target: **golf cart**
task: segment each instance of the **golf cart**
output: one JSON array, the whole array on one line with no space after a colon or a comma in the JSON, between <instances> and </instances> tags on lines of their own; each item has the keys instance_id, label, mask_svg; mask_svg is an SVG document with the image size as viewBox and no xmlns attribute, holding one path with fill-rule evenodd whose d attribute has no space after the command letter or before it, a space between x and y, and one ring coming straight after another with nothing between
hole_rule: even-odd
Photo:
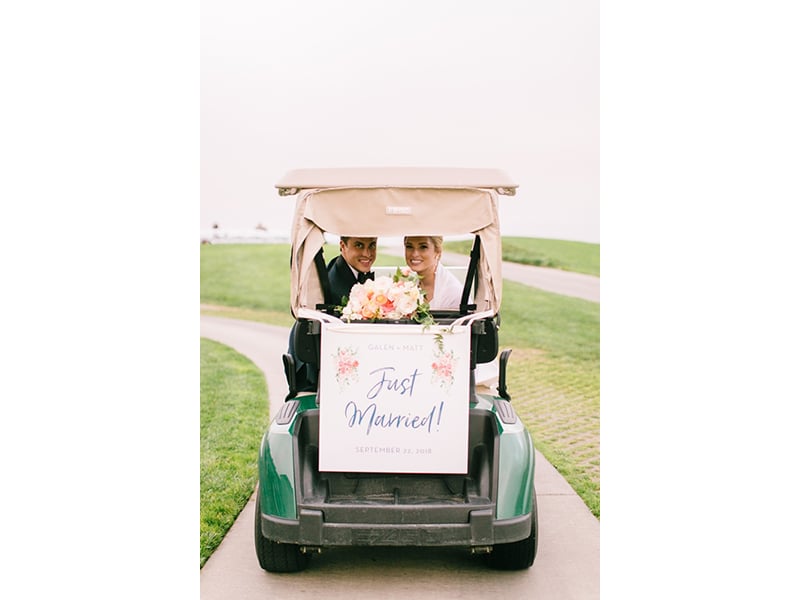
<instances>
[{"instance_id":1,"label":"golf cart","mask_svg":"<svg viewBox=\"0 0 800 600\"><path fill-rule=\"evenodd\" d=\"M261 568L271 572L303 571L312 554L334 546L459 546L484 556L493 569L526 569L536 557L538 525L534 477L534 448L530 434L513 409L506 385L506 369L511 350L499 352L498 333L502 287L498 195L514 195L517 186L502 171L485 169L369 168L365 169L310 169L289 171L276 185L281 196L297 196L292 233L291 264L291 308L297 324L292 330L294 353L282 357L290 391L261 441L255 515L255 549ZM349 309L357 292L385 298L394 293L415 294L404 259L398 255L398 265L369 283L355 285L346 311L330 293L323 249L326 235L401 239L405 236L472 236L473 244L467 268L461 274L464 289L458 308L428 311L423 297L412 312L375 313ZM295 360L318 371L316 392L297 391ZM483 380L482 367L495 366L494 378ZM403 303L397 299L386 304L394 309Z\"/></svg>"}]
</instances>

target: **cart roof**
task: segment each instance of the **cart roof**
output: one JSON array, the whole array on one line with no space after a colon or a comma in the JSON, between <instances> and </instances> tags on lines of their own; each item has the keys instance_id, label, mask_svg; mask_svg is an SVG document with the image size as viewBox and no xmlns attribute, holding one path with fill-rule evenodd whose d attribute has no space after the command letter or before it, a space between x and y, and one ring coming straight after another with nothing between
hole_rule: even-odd
<instances>
[{"instance_id":1,"label":"cart roof","mask_svg":"<svg viewBox=\"0 0 800 600\"><path fill-rule=\"evenodd\" d=\"M498 195L513 195L517 186L504 172L496 169L387 167L376 168L299 169L288 172L276 185L282 195L297 195L292 231L292 259L291 302L293 314L298 315L298 308L312 308L324 300L313 258L325 243L324 233L358 237L374 237L414 235L453 235L471 233L481 238L481 249L477 267L477 284L474 297L478 311L498 311L501 301L502 278L501 269L502 256L498 209Z\"/></svg>"},{"instance_id":2,"label":"cart roof","mask_svg":"<svg viewBox=\"0 0 800 600\"><path fill-rule=\"evenodd\" d=\"M494 189L500 194L513 196L518 185L503 171L498 169L419 167L364 167L360 168L318 168L290 170L275 184L281 195L293 195L304 189L353 188L389 187L400 188L473 188Z\"/></svg>"}]
</instances>

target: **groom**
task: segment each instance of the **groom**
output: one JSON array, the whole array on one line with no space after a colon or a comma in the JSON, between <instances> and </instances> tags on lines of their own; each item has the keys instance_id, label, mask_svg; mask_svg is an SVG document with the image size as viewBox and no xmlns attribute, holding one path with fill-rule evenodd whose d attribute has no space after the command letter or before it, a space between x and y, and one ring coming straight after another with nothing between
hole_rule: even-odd
<instances>
[{"instance_id":1,"label":"groom","mask_svg":"<svg viewBox=\"0 0 800 600\"><path fill-rule=\"evenodd\" d=\"M327 266L327 271L332 299L336 304L346 304L352 287L356 283L362 283L368 279L374 279L374 273L371 269L376 257L377 237L351 237L341 236L340 241L340 255L330 261ZM295 322L290 333L288 353L294 358L297 387L297 391L317 391L318 374L315 368L299 359L294 351Z\"/></svg>"},{"instance_id":2,"label":"groom","mask_svg":"<svg viewBox=\"0 0 800 600\"><path fill-rule=\"evenodd\" d=\"M334 302L345 304L352 288L355 283L362 283L368 279L374 279L374 274L371 269L376 257L377 238L348 237L342 236L340 240L340 255L330 261L327 266L328 276Z\"/></svg>"}]
</instances>

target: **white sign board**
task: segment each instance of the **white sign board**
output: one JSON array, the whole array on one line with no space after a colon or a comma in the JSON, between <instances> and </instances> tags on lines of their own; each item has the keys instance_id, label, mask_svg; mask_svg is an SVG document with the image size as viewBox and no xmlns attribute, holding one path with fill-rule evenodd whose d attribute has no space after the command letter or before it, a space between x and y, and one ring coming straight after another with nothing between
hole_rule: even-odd
<instances>
[{"instance_id":1,"label":"white sign board","mask_svg":"<svg viewBox=\"0 0 800 600\"><path fill-rule=\"evenodd\" d=\"M466 473L468 448L470 330L468 326L450 327L401 324L339 324L327 323L322 325L320 368L320 440L319 471L395 473Z\"/></svg>"}]
</instances>

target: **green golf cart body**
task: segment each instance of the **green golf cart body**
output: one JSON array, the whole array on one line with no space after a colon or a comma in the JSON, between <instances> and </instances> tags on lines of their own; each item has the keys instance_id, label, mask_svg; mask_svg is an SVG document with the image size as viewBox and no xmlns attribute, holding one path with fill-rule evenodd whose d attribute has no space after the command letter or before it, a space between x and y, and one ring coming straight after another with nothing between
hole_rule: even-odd
<instances>
[{"instance_id":1,"label":"green golf cart body","mask_svg":"<svg viewBox=\"0 0 800 600\"><path fill-rule=\"evenodd\" d=\"M304 570L312 554L333 546L459 546L485 557L491 568L522 569L532 566L537 550L538 525L534 475L534 447L530 434L513 409L506 385L506 367L511 350L499 351L499 314L502 292L502 260L498 210L499 196L513 196L517 187L504 172L491 169L371 168L363 169L310 169L290 171L276 185L281 195L296 197L291 256L291 307L298 324L292 329L297 356L283 355L289 392L261 441L254 531L256 554L262 568L273 573ZM464 291L459 308L431 312L435 325L422 325L410 319L379 322L347 322L325 294L327 274L321 256L326 235L394 239L406 235L472 236L473 249L463 277ZM369 360L396 360L414 373L413 380L393 382L397 398L386 405L368 404L355 384L337 377L335 349L359 353L364 367L359 385L369 385ZM316 392L298 392L294 380L294 361L300 359L319 371ZM460 369L446 381L436 378L428 354L440 354L444 343L452 346L449 356ZM483 378L481 369L494 365L494 377ZM415 392L414 413L408 392Z\"/></svg>"}]
</instances>

